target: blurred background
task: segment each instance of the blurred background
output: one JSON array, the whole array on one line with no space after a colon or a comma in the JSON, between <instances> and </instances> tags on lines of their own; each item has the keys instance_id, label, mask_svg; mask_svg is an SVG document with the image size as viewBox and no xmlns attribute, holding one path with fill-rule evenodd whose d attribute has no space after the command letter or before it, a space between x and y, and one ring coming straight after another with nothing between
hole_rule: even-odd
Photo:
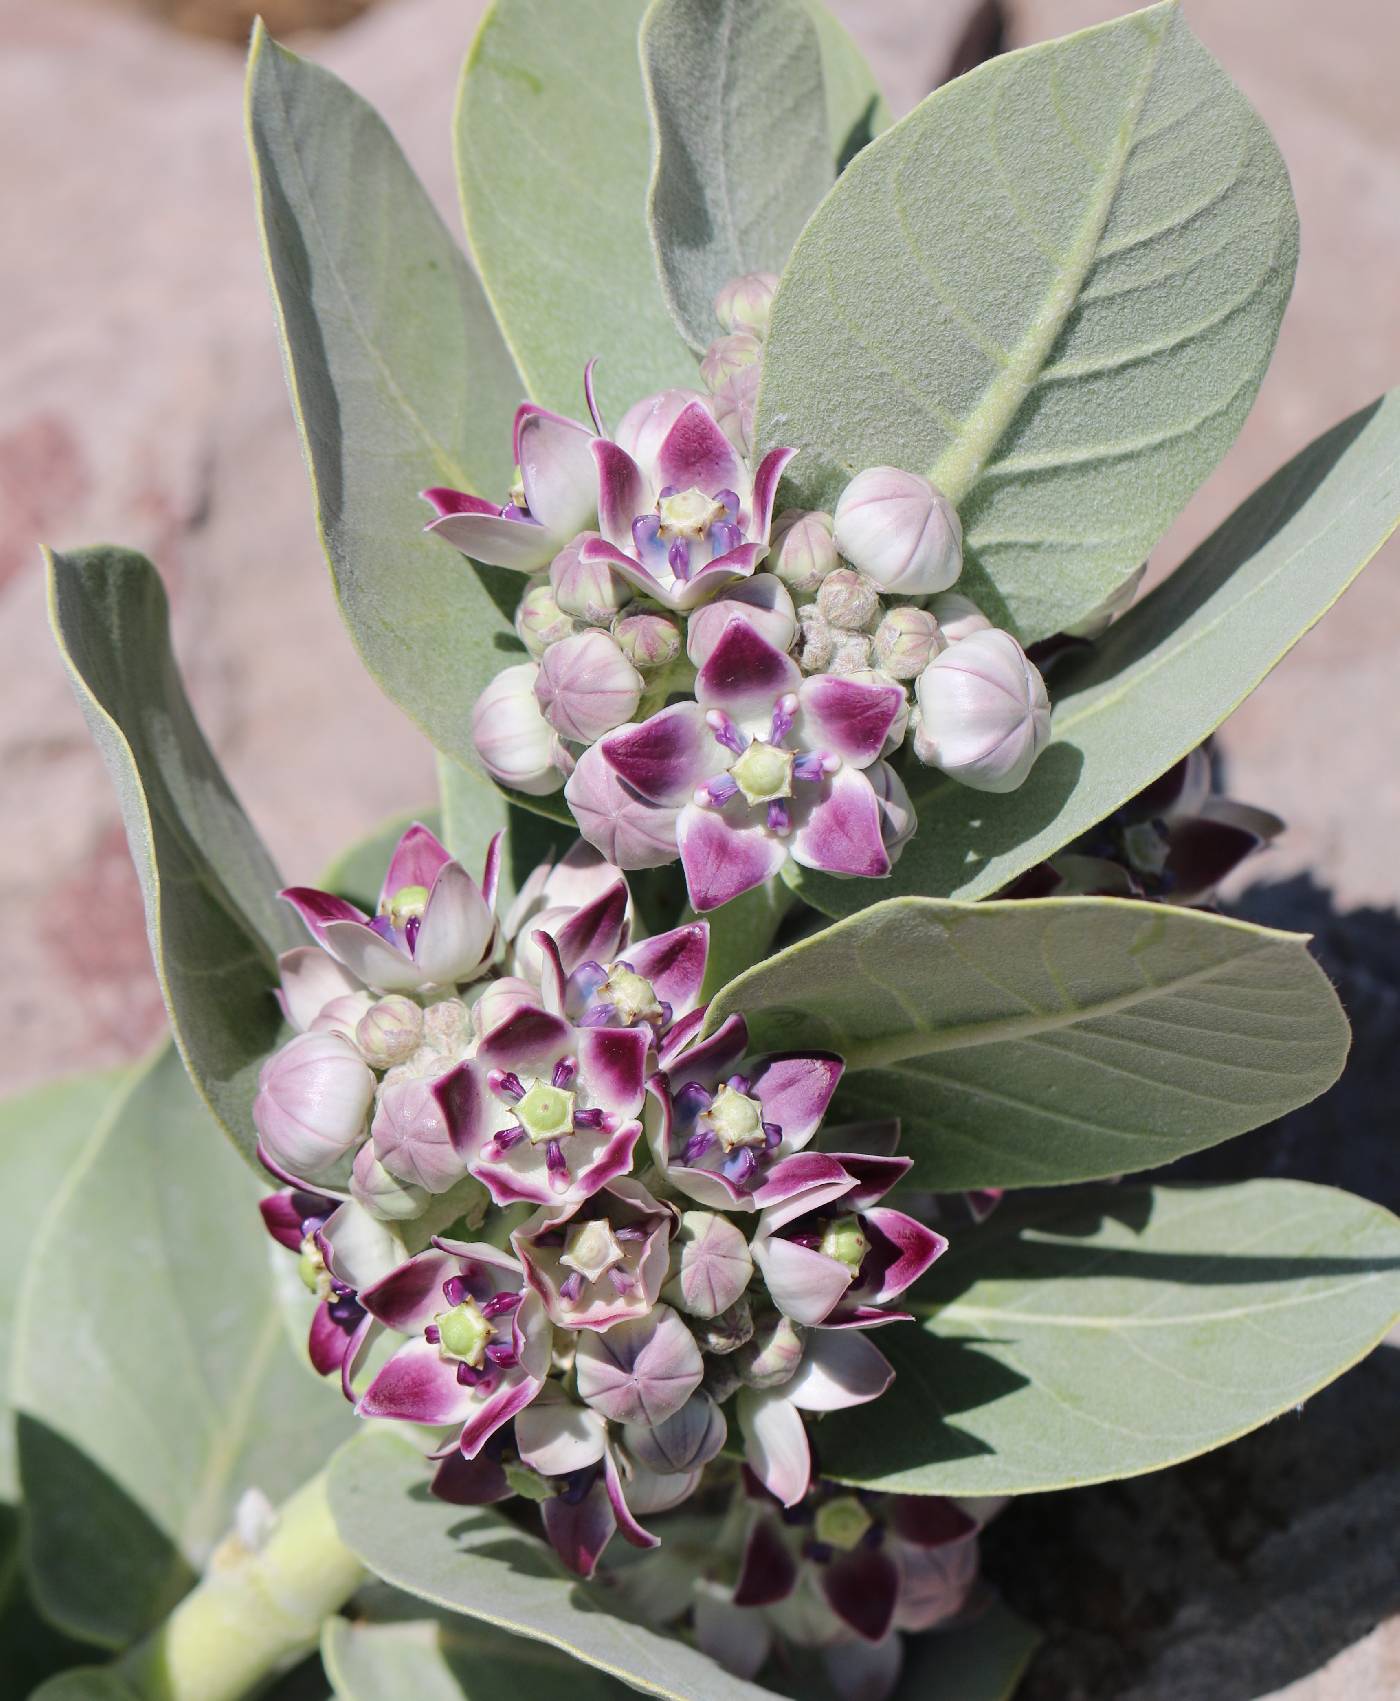
<instances>
[{"instance_id":1,"label":"blurred background","mask_svg":"<svg viewBox=\"0 0 1400 1701\"><path fill-rule=\"evenodd\" d=\"M6 208L0 363L0 880L11 901L2 1090L139 1054L162 1026L137 887L113 797L46 632L39 544L125 543L152 555L171 593L177 649L197 712L237 791L289 880L311 881L332 854L381 820L432 798L432 760L424 741L360 669L334 607L280 368L248 181L242 126L242 48L255 11L289 44L329 65L380 108L454 229L457 225L449 127L457 73L485 0L17 0L0 0L0 200ZM1000 1562L1012 1600L1052 1632L1026 1690L1036 1698L1344 1701L1400 1694L1400 1620L1371 1628L1400 1608L1399 1354L1390 1351L1310 1407L1308 1417L1148 1484L1042 1497L1004 1524ZM1230 792L1283 814L1290 827L1231 897L1253 919L1313 929L1359 1035L1352 1076L1318 1107L1212 1155L1216 1174L1303 1173L1400 1206L1396 1038L1400 1000L1400 772L1392 756L1400 688L1400 550L1395 543L1229 723L1220 740ZM1322 429L1400 381L1400 134L1393 97L1400 60L1400 6L1386 0L1186 0L1187 17L1273 129L1292 172L1304 233L1298 279L1273 367L1241 438L1152 559L1153 576L1168 570L1266 475ZM1132 10L1123 0L830 0L870 59L897 113L978 59ZM1053 1561L1059 1546L1100 1555L1069 1582Z\"/></svg>"}]
</instances>

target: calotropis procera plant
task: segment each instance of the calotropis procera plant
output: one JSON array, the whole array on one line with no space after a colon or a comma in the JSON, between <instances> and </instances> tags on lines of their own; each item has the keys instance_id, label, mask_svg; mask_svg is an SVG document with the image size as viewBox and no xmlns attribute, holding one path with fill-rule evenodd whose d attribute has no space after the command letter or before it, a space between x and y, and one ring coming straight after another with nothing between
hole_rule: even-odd
<instances>
[{"instance_id":1,"label":"calotropis procera plant","mask_svg":"<svg viewBox=\"0 0 1400 1701\"><path fill-rule=\"evenodd\" d=\"M365 662L441 753L439 803L358 847L316 883L284 887L195 724L171 659L160 583L145 560L111 548L51 558L53 621L80 700L119 788L175 1045L123 1083L75 1079L8 1110L21 1225L3 1490L24 1507L25 1637L46 1695L205 1701L257 1693L317 1645L336 1695L496 1692L524 1635L585 1695L1009 1697L1034 1639L978 1573L978 1533L1012 1496L1164 1468L1289 1409L1367 1352L1400 1312L1400 1224L1367 1202L1295 1182L1155 1183L1142 1173L1269 1121L1327 1089L1343 1065L1347 1024L1304 939L1236 922L1214 907L1219 883L1282 827L1265 809L1214 794L1204 746L1216 727L1360 570L1397 522L1400 403L1385 398L1318 437L1140 602L1141 568L1249 411L1290 289L1298 232L1285 170L1262 124L1169 3L977 67L892 125L858 52L815 0L496 0L467 59L455 130L469 262L371 109L329 74L255 35L247 108L256 190L287 367L338 601ZM113 1663L38 1631L40 1615Z\"/></svg>"}]
</instances>

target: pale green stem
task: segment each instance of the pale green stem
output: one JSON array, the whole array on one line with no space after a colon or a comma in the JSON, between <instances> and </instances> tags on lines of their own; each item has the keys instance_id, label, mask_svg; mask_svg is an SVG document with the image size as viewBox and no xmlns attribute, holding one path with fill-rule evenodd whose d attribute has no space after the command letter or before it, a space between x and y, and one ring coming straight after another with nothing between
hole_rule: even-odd
<instances>
[{"instance_id":1,"label":"pale green stem","mask_svg":"<svg viewBox=\"0 0 1400 1701\"><path fill-rule=\"evenodd\" d=\"M159 1627L118 1661L116 1671L141 1701L238 1701L257 1685L296 1662L316 1646L325 1619L337 1611L366 1578L365 1569L340 1540L329 1508L324 1474L305 1483L279 1510L274 1528L255 1552L231 1536L216 1552L204 1578Z\"/></svg>"}]
</instances>

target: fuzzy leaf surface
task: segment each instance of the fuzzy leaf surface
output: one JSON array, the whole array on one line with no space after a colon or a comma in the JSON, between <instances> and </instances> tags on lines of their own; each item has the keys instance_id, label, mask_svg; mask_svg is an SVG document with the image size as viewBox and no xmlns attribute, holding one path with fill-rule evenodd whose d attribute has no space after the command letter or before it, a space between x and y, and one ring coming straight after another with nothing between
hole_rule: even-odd
<instances>
[{"instance_id":1,"label":"fuzzy leaf surface","mask_svg":"<svg viewBox=\"0 0 1400 1701\"><path fill-rule=\"evenodd\" d=\"M249 1113L261 1062L284 1029L274 996L277 952L304 942L294 917L277 899L281 878L229 786L191 711L171 648L165 592L151 563L132 551L102 547L48 556L51 622L81 708L117 791L130 849L142 887L151 950L177 1046L201 1093L228 1135L251 1162L255 1140Z\"/></svg>"},{"instance_id":2,"label":"fuzzy leaf surface","mask_svg":"<svg viewBox=\"0 0 1400 1701\"><path fill-rule=\"evenodd\" d=\"M928 475L961 509L969 561L961 587L1027 642L1054 633L1088 613L1137 567L1234 438L1253 400L1273 347L1296 265L1297 221L1285 166L1267 130L1169 1L1107 24L996 58L938 90L855 158L799 239L775 303L755 431L760 446L797 446L789 483L802 506L827 507L860 467L892 463Z\"/></svg>"},{"instance_id":3,"label":"fuzzy leaf surface","mask_svg":"<svg viewBox=\"0 0 1400 1701\"><path fill-rule=\"evenodd\" d=\"M1126 1187L1008 1203L979 1231L964 1231L918 1291L915 1307L927 1321L883 1330L879 1342L898 1370L875 1423L835 1413L818 1430L824 1466L834 1476L888 1490L945 1494L1014 1494L1063 1488L1160 1469L1224 1444L1297 1405L1370 1352L1400 1315L1400 1221L1376 1205L1330 1188L1286 1180L1256 1180L1235 1185Z\"/></svg>"},{"instance_id":4,"label":"fuzzy leaf surface","mask_svg":"<svg viewBox=\"0 0 1400 1701\"><path fill-rule=\"evenodd\" d=\"M584 409L582 380L585 362L598 356L597 390L610 424L645 394L673 385L696 385L695 361L675 329L657 283L646 210L650 160L649 126L638 52L638 31L647 0L497 0L484 19L464 68L456 125L459 187L472 250L501 328L532 398L575 419Z\"/></svg>"},{"instance_id":5,"label":"fuzzy leaf surface","mask_svg":"<svg viewBox=\"0 0 1400 1701\"><path fill-rule=\"evenodd\" d=\"M422 534L431 512L417 492L442 484L503 502L512 474L511 420L523 387L479 282L377 112L332 74L281 48L259 25L254 34L247 83L247 122L258 209L293 404L312 481L318 526L346 624L369 671L439 748L473 764L470 709L486 682L521 653L509 619L522 586L518 575L472 565L443 540Z\"/></svg>"},{"instance_id":6,"label":"fuzzy leaf surface","mask_svg":"<svg viewBox=\"0 0 1400 1701\"><path fill-rule=\"evenodd\" d=\"M647 206L662 291L682 336L700 353L721 333L712 305L720 286L744 273L781 270L808 217L834 181L819 37L804 0L767 0L759 8L744 0L653 0L643 20L640 41L643 79L651 115L654 159Z\"/></svg>"},{"instance_id":7,"label":"fuzzy leaf surface","mask_svg":"<svg viewBox=\"0 0 1400 1701\"><path fill-rule=\"evenodd\" d=\"M101 1129L51 1205L33 1249L16 1325L13 1396L18 1416L21 1478L29 1517L29 1563L35 1594L47 1616L72 1633L111 1646L122 1645L162 1617L187 1588L231 1523L236 1501L253 1486L276 1504L316 1470L352 1425L336 1388L314 1384L298 1363L281 1324L257 1202L262 1190L213 1128L172 1047L165 1047L111 1106Z\"/></svg>"},{"instance_id":8,"label":"fuzzy leaf surface","mask_svg":"<svg viewBox=\"0 0 1400 1701\"><path fill-rule=\"evenodd\" d=\"M911 761L905 774L923 825L884 883L839 880L788 865L791 882L806 900L831 915L848 915L873 899L913 893L971 899L988 896L1104 819L1212 733L1334 603L1400 524L1400 392L1392 392L1315 439L1246 500L1175 572L1110 628L1085 659L1052 674L1053 738L1020 790L1000 796L974 791Z\"/></svg>"},{"instance_id":9,"label":"fuzzy leaf surface","mask_svg":"<svg viewBox=\"0 0 1400 1701\"><path fill-rule=\"evenodd\" d=\"M839 1105L857 1118L898 1116L914 1184L936 1190L1042 1186L1109 1177L1163 1164L1272 1120L1322 1093L1341 1073L1350 1037L1346 1019L1328 978L1308 953L1306 938L1208 914L1124 900L1086 898L956 904L916 898L884 901L778 953L730 982L710 1006L709 1031L735 1011L747 1016L755 1050L832 1050L847 1060Z\"/></svg>"}]
</instances>

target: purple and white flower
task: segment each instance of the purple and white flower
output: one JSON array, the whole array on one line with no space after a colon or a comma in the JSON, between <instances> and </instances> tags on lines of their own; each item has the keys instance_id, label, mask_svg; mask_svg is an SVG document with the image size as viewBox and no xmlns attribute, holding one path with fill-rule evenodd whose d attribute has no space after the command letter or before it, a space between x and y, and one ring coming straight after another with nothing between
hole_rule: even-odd
<instances>
[{"instance_id":1,"label":"purple and white flower","mask_svg":"<svg viewBox=\"0 0 1400 1701\"><path fill-rule=\"evenodd\" d=\"M288 887L280 895L297 910L320 945L363 983L383 993L410 993L432 985L449 986L476 978L486 971L498 944L494 907L499 870L500 835L491 842L480 887L425 826L414 823L403 834L389 862L375 915L371 917L343 898L308 887Z\"/></svg>"},{"instance_id":2,"label":"purple and white flower","mask_svg":"<svg viewBox=\"0 0 1400 1701\"><path fill-rule=\"evenodd\" d=\"M742 1016L729 1017L710 1037L689 1043L694 1024L685 1026L661 1054L662 1069L648 1081L647 1125L653 1160L672 1186L712 1211L755 1210L755 1195L776 1164L807 1146L818 1129L844 1068L839 1056L822 1053L776 1055L747 1060L748 1031Z\"/></svg>"},{"instance_id":3,"label":"purple and white flower","mask_svg":"<svg viewBox=\"0 0 1400 1701\"><path fill-rule=\"evenodd\" d=\"M891 869L875 790L865 770L876 763L905 704L902 689L830 676L803 679L796 664L741 619L729 623L696 677L696 701L673 704L642 723L609 733L597 746L615 773L636 795L660 810L675 811L676 844L696 911L710 910L776 875L789 856L805 866L834 873L878 877ZM581 817L580 828L591 838L591 823Z\"/></svg>"},{"instance_id":4,"label":"purple and white flower","mask_svg":"<svg viewBox=\"0 0 1400 1701\"><path fill-rule=\"evenodd\" d=\"M539 1294L552 1320L563 1329L601 1331L645 1318L656 1305L669 1263L669 1241L677 1220L674 1211L659 1204L641 1184L627 1177L610 1181L584 1201L539 1210L511 1236L531 1287Z\"/></svg>"},{"instance_id":5,"label":"purple and white flower","mask_svg":"<svg viewBox=\"0 0 1400 1701\"><path fill-rule=\"evenodd\" d=\"M473 1458L492 1434L533 1400L547 1377L551 1361L552 1328L539 1297L523 1285L523 1269L515 1258L490 1245L435 1238L432 1245L360 1292L360 1302L369 1315L406 1338L377 1373L356 1406L361 1415L460 1428L458 1447L465 1458Z\"/></svg>"}]
</instances>

